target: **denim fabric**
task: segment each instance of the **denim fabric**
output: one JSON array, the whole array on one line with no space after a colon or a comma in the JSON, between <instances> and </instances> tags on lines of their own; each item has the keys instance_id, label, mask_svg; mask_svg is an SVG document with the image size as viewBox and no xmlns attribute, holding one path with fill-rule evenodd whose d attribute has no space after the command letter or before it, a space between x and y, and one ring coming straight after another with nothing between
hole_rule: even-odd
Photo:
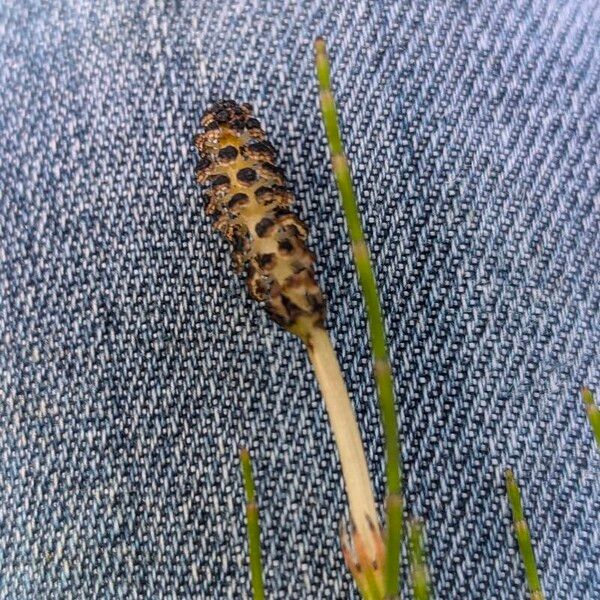
<instances>
[{"instance_id":1,"label":"denim fabric","mask_svg":"<svg viewBox=\"0 0 600 600\"><path fill-rule=\"evenodd\" d=\"M526 590L502 483L502 469L512 464L520 482L548 599L600 599L600 463L577 391L582 383L598 388L600 223L600 10L597 0L392 1L146 2L33 2L1 0L0 13L0 598L250 598L238 447L245 443L252 451L261 506L266 584L269 598L358 598L342 562L336 530L345 502L337 457L319 392L301 343L269 321L233 273L226 242L210 227L193 174L197 159L191 142L208 101L223 96L253 102L298 196L298 211L310 225L320 281L328 296L330 325L364 435L379 502L383 494L383 455L363 308L328 159L313 75L312 39L320 33L328 39L343 129L385 308L404 446L408 511L426 519L431 577L437 599L526 598Z\"/></svg>"}]
</instances>

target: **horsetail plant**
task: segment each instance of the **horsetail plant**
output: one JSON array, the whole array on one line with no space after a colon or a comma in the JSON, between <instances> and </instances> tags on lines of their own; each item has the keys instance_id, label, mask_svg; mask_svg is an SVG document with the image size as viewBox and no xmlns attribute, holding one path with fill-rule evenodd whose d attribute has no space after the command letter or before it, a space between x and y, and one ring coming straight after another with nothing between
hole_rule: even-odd
<instances>
[{"instance_id":1,"label":"horsetail plant","mask_svg":"<svg viewBox=\"0 0 600 600\"><path fill-rule=\"evenodd\" d=\"M215 216L214 225L233 245L233 262L238 271L246 270L246 282L250 295L261 303L274 321L301 339L306 348L322 393L337 446L350 510L350 528L342 527L340 533L343 556L364 600L398 600L400 596L400 548L406 537L414 600L430 600L430 591L424 547L424 528L420 519L411 519L406 532L403 525L402 467L392 376L378 291L362 227L348 162L345 155L331 86L330 67L324 40L320 38L315 41L315 58L321 110L334 173L350 235L354 260L366 307L373 355L373 365L384 435L386 463L386 528L380 525L363 447L358 427L336 354L325 326L325 304L322 292L315 278L315 256L307 247L307 227L291 210L294 197L286 185L283 171L275 165L275 151L249 105L227 100L218 101L204 113L201 122L206 130L194 139L201 158L196 174L199 183L208 184L206 213ZM505 470L506 488L516 536L532 600L544 599L529 529L523 511L520 491L512 470ZM264 600L258 510L249 453L244 448L240 454L245 491L250 567L254 600ZM600 414L589 389L583 388L582 396L596 441L600 447Z\"/></svg>"},{"instance_id":2,"label":"horsetail plant","mask_svg":"<svg viewBox=\"0 0 600 600\"><path fill-rule=\"evenodd\" d=\"M386 500L387 525L384 587L386 598L396 598L399 594L399 571L403 526L402 476L400 461L400 448L395 407L392 371L388 353L381 306L375 278L362 226L348 162L345 153L340 131L336 107L331 87L330 67L325 41L319 37L315 42L315 59L321 109L325 130L329 144L332 165L343 207L350 236L354 260L366 307L372 347L374 372L377 388L385 442L387 495ZM347 561L356 579L356 569L352 569L352 557L350 553L345 553ZM359 553L355 553L354 557L360 565Z\"/></svg>"},{"instance_id":3,"label":"horsetail plant","mask_svg":"<svg viewBox=\"0 0 600 600\"><path fill-rule=\"evenodd\" d=\"M251 462L249 451L244 447L240 452L240 459L246 497L246 516L248 536L249 556L251 579L254 600L264 600L265 596L264 588L260 541L260 532L258 506L257 502Z\"/></svg>"},{"instance_id":4,"label":"horsetail plant","mask_svg":"<svg viewBox=\"0 0 600 600\"><path fill-rule=\"evenodd\" d=\"M544 600L544 596L539 575L529 527L526 520L523 509L520 490L512 469L506 469L505 474L506 491L511 509L515 534L529 589L531 600Z\"/></svg>"},{"instance_id":5,"label":"horsetail plant","mask_svg":"<svg viewBox=\"0 0 600 600\"><path fill-rule=\"evenodd\" d=\"M343 550L364 596L376 600L383 598L384 580L385 546L379 521L366 459L356 419L343 378L336 354L325 326L325 305L322 292L315 279L314 255L306 246L307 228L291 210L293 195L286 185L284 174L275 164L275 150L252 112L251 105L225 100L218 102L206 111L201 121L206 131L194 139L201 158L196 180L210 185L207 195L206 213L216 216L214 225L233 245L233 260L239 271L246 266L247 284L250 295L263 304L274 321L301 339L305 345L323 396L337 446L350 509L351 533L343 536Z\"/></svg>"}]
</instances>

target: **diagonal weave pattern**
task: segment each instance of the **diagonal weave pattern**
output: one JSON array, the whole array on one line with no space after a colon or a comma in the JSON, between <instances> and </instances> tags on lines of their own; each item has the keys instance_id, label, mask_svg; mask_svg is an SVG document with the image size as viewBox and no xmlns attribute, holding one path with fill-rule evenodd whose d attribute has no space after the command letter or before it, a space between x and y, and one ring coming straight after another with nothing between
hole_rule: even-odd
<instances>
[{"instance_id":1,"label":"diagonal weave pattern","mask_svg":"<svg viewBox=\"0 0 600 600\"><path fill-rule=\"evenodd\" d=\"M192 138L208 100L225 97L251 101L267 129L298 199L296 207L310 228L320 282L328 297L329 320L368 447L379 499L383 491L381 442L362 307L320 123L311 44L318 33L327 38L346 143L383 295L403 431L408 508L426 519L433 584L438 599L526 598L502 482L502 467L512 465L520 482L548 598L592 600L600 595L600 463L577 391L582 382L597 390L600 378L595 352L600 345L599 217L600 173L600 6L596 1L374 2L209 2L51 2L3 1L0 5L0 553L0 598L248 598L249 590L238 446L250 445L261 503L267 592L270 598L357 598L342 561L336 532L344 501L340 474L322 403L300 341L272 325L232 274L226 243L212 229L201 208Z\"/></svg>"}]
</instances>

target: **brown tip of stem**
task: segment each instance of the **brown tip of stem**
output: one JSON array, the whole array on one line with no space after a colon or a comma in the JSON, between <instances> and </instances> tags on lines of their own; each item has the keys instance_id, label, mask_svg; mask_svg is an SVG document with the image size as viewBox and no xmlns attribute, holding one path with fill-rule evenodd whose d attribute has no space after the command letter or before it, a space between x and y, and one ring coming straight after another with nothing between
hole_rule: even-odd
<instances>
[{"instance_id":1,"label":"brown tip of stem","mask_svg":"<svg viewBox=\"0 0 600 600\"><path fill-rule=\"evenodd\" d=\"M587 387L585 386L581 388L581 393L582 399L585 404L592 404L593 402L593 396L592 391Z\"/></svg>"},{"instance_id":2,"label":"brown tip of stem","mask_svg":"<svg viewBox=\"0 0 600 600\"><path fill-rule=\"evenodd\" d=\"M326 49L326 44L325 39L321 36L320 36L315 39L314 46L316 51L319 52L324 52Z\"/></svg>"},{"instance_id":3,"label":"brown tip of stem","mask_svg":"<svg viewBox=\"0 0 600 600\"><path fill-rule=\"evenodd\" d=\"M246 447L242 447L239 452L240 459L244 461L250 459L250 455L249 451Z\"/></svg>"}]
</instances>

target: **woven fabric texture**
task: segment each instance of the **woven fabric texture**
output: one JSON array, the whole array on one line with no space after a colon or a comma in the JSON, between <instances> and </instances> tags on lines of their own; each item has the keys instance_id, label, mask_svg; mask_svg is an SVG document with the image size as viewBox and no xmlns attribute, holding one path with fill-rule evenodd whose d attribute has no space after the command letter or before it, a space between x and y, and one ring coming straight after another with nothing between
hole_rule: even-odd
<instances>
[{"instance_id":1,"label":"woven fabric texture","mask_svg":"<svg viewBox=\"0 0 600 600\"><path fill-rule=\"evenodd\" d=\"M407 510L426 519L431 575L436 599L527 598L503 486L502 469L511 464L521 485L547 597L556 600L600 598L600 462L577 390L583 384L598 387L600 223L600 6L596 0L392 1L138 2L36 2L1 0L0 10L0 599L176 598L229 599L250 598L241 477L237 454L241 444L251 448L261 505L266 586L269 599L358 599L341 557L336 527L346 513L341 475L320 394L301 343L269 321L232 271L229 250L203 212L192 139L208 101L224 96L253 103L298 197L297 210L310 226L320 282L328 297L329 323L356 409L380 503L384 492L381 436L363 307L320 121L311 43L318 34L327 38L342 126L385 309L403 440Z\"/></svg>"}]
</instances>

